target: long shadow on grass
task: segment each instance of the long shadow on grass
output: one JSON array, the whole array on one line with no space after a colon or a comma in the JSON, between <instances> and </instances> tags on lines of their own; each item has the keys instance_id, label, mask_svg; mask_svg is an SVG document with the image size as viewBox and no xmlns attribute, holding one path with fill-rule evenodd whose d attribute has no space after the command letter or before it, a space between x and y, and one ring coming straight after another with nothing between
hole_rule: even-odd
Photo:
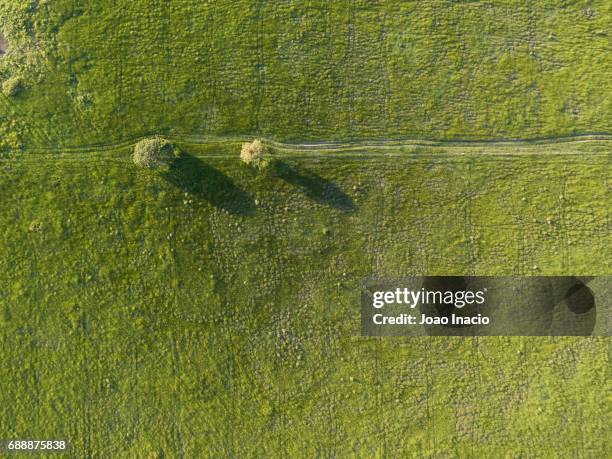
<instances>
[{"instance_id":1,"label":"long shadow on grass","mask_svg":"<svg viewBox=\"0 0 612 459\"><path fill-rule=\"evenodd\" d=\"M354 212L357 208L351 197L341 190L335 183L320 176L304 168L289 164L281 160L274 161L274 171L276 176L295 186L301 188L306 196L319 203L347 212Z\"/></svg>"},{"instance_id":2,"label":"long shadow on grass","mask_svg":"<svg viewBox=\"0 0 612 459\"><path fill-rule=\"evenodd\" d=\"M221 171L186 153L182 153L172 164L169 171L162 173L163 178L173 185L192 194L197 198L206 200L215 207L236 215L255 215L256 207L253 198L247 192L236 186L232 180Z\"/></svg>"}]
</instances>

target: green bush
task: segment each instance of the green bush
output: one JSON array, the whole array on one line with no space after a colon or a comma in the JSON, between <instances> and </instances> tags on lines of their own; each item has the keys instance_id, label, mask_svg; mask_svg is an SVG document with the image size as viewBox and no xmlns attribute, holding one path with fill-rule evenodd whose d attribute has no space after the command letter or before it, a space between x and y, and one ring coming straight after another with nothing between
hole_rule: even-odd
<instances>
[{"instance_id":1,"label":"green bush","mask_svg":"<svg viewBox=\"0 0 612 459\"><path fill-rule=\"evenodd\" d=\"M0 152L11 151L16 151L21 149L23 145L22 144L20 136L17 132L13 131L9 126L4 126L0 125Z\"/></svg>"},{"instance_id":2,"label":"green bush","mask_svg":"<svg viewBox=\"0 0 612 459\"><path fill-rule=\"evenodd\" d=\"M150 169L169 167L174 160L179 154L178 150L167 140L161 137L156 136L142 140L135 145L133 156L133 163L139 166Z\"/></svg>"},{"instance_id":3,"label":"green bush","mask_svg":"<svg viewBox=\"0 0 612 459\"><path fill-rule=\"evenodd\" d=\"M22 89L22 83L21 78L17 77L12 77L2 82L2 91L5 96L9 97L13 97L19 94Z\"/></svg>"},{"instance_id":4,"label":"green bush","mask_svg":"<svg viewBox=\"0 0 612 459\"><path fill-rule=\"evenodd\" d=\"M264 169L269 165L269 161L266 157L266 149L262 141L257 139L250 143L244 143L242 146L240 156L241 161L250 166L254 167L258 169Z\"/></svg>"}]
</instances>

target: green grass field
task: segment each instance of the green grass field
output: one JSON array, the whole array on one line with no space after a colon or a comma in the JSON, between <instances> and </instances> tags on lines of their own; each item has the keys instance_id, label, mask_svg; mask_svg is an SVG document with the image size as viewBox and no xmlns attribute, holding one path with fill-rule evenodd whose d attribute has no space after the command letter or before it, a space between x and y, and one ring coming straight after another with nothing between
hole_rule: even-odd
<instances>
[{"instance_id":1,"label":"green grass field","mask_svg":"<svg viewBox=\"0 0 612 459\"><path fill-rule=\"evenodd\" d=\"M184 458L205 457L532 457L601 458L610 452L609 337L477 337L361 338L358 300L363 279L371 276L444 275L594 275L611 273L610 184L612 117L610 39L612 4L608 1L399 1L297 2L138 0L0 0L0 33L7 51L0 59L0 80L21 79L18 93L0 96L0 439L68 439L69 457ZM170 171L149 172L131 164L133 142L149 134L167 135L184 153ZM238 162L242 139L266 138L277 161L260 174ZM541 141L494 142L521 138Z\"/></svg>"},{"instance_id":2,"label":"green grass field","mask_svg":"<svg viewBox=\"0 0 612 459\"><path fill-rule=\"evenodd\" d=\"M609 133L612 122L612 70L609 56L612 4L608 1L424 1L414 2L351 0L346 2L310 1L266 2L250 0L215 1L99 0L92 4L80 0L26 1L4 0L0 4L6 38L15 51L0 62L0 75L23 75L27 90L9 103L0 96L4 130L16 134L25 146L110 144L149 134L256 135L283 140L416 137L473 139L546 137L584 133Z\"/></svg>"},{"instance_id":3,"label":"green grass field","mask_svg":"<svg viewBox=\"0 0 612 459\"><path fill-rule=\"evenodd\" d=\"M550 154L502 156L424 148L410 152L369 151L318 155L304 152L283 153L274 175L259 176L236 160L237 144L214 146L183 146L188 155L175 175L144 173L130 163L130 148L96 154L30 155L2 163L0 180L6 201L0 212L2 227L0 271L8 287L2 291L2 398L0 406L4 437L52 436L70 438L74 456L176 457L352 456L547 455L597 457L608 448L607 393L608 338L454 338L370 339L359 337L359 292L362 279L370 274L594 274L610 272L608 197L609 155L593 152L593 145L548 147Z\"/></svg>"}]
</instances>

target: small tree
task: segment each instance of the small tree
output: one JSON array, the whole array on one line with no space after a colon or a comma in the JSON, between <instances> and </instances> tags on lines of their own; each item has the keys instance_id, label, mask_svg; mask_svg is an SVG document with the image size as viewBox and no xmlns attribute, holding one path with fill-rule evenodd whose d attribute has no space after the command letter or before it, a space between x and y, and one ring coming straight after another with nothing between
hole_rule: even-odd
<instances>
[{"instance_id":1,"label":"small tree","mask_svg":"<svg viewBox=\"0 0 612 459\"><path fill-rule=\"evenodd\" d=\"M261 140L257 139L250 143L244 143L242 146L240 156L241 161L250 166L255 167L259 169L265 167L268 163L268 162L265 156L266 150L264 145Z\"/></svg>"},{"instance_id":2,"label":"small tree","mask_svg":"<svg viewBox=\"0 0 612 459\"><path fill-rule=\"evenodd\" d=\"M22 82L20 78L15 76L5 80L2 84L2 92L5 96L9 97L13 97L19 94L22 88Z\"/></svg>"},{"instance_id":3,"label":"small tree","mask_svg":"<svg viewBox=\"0 0 612 459\"><path fill-rule=\"evenodd\" d=\"M139 141L134 148L133 157L133 163L139 166L150 169L155 169L163 167L169 167L174 159L178 156L178 150L175 149L169 141L161 137L156 136Z\"/></svg>"}]
</instances>

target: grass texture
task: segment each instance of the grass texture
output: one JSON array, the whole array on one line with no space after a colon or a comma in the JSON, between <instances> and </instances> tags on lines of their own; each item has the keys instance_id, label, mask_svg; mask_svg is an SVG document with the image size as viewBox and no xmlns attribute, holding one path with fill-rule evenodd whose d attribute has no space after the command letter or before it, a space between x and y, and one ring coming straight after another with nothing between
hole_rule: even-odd
<instances>
[{"instance_id":1,"label":"grass texture","mask_svg":"<svg viewBox=\"0 0 612 459\"><path fill-rule=\"evenodd\" d=\"M261 136L285 141L380 138L486 139L564 136L579 133L610 133L612 106L609 49L612 14L610 1L426 1L412 2L351 0L346 2L311 1L268 2L241 0L207 2L132 0L101 0L93 3L76 0L20 2L4 0L0 8L10 52L0 61L0 77L23 76L26 90L17 98L0 97L3 130L15 134L26 147L74 146L115 143L149 135Z\"/></svg>"},{"instance_id":2,"label":"grass texture","mask_svg":"<svg viewBox=\"0 0 612 459\"><path fill-rule=\"evenodd\" d=\"M0 212L2 225L0 273L5 281L1 296L2 362L0 416L4 438L59 437L70 439L73 456L158 457L468 456L555 455L562 457L598 457L608 448L609 430L606 418L608 338L413 338L371 339L359 337L359 291L362 279L370 275L449 274L598 274L610 272L609 154L590 152L590 145L568 154L567 146L551 147L551 154L501 156L422 149L390 157L388 150L317 155L294 152L281 154L270 175L261 175L238 161L239 144L183 147L184 155L170 172L149 174L131 164L130 148L95 154L27 155L0 164L0 182L6 198Z\"/></svg>"},{"instance_id":3,"label":"grass texture","mask_svg":"<svg viewBox=\"0 0 612 459\"><path fill-rule=\"evenodd\" d=\"M537 274L584 275L609 274L612 265L609 185L612 124L612 64L609 58L612 5L611 1L324 1L0 0L0 254L0 438L67 439L71 457L604 457L609 450L609 338L527 337L372 339L359 337L359 288L368 276ZM132 144L151 134L169 137L184 153L169 170L149 172L131 164ZM241 141L265 138L278 159L261 173L239 163ZM582 140L558 142L561 137L580 135ZM521 138L541 142L495 142Z\"/></svg>"}]
</instances>

